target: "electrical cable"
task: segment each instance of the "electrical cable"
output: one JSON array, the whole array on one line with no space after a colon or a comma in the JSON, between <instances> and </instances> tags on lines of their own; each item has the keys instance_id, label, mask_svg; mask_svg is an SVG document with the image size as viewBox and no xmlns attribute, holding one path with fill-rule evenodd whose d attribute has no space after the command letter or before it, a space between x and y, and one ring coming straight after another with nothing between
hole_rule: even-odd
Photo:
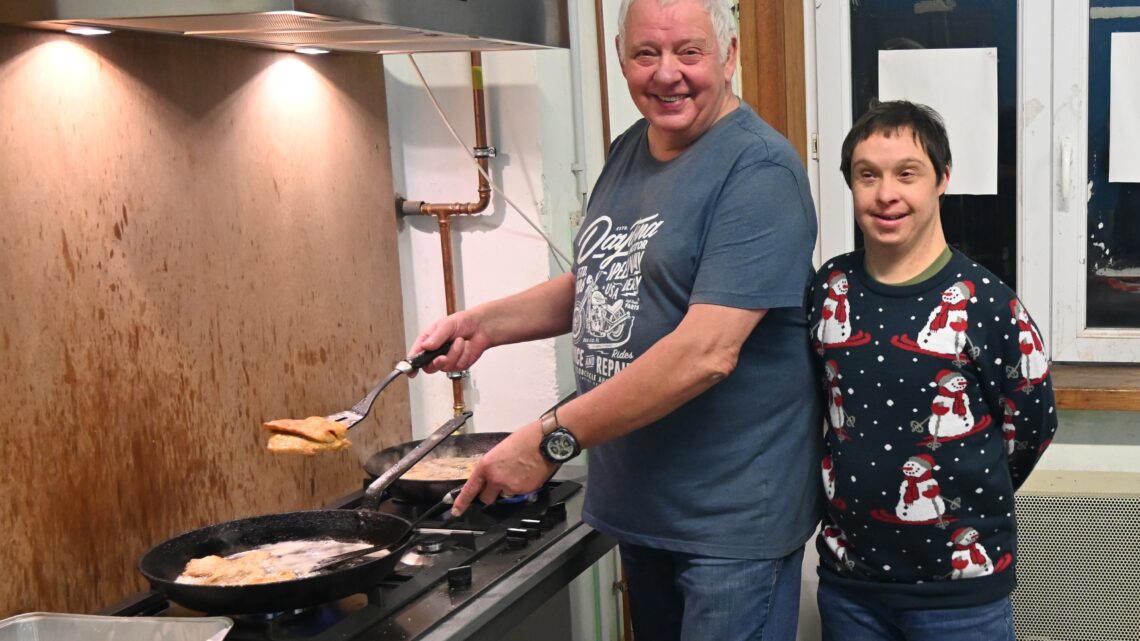
<instances>
[{"instance_id":1,"label":"electrical cable","mask_svg":"<svg viewBox=\"0 0 1140 641\"><path fill-rule=\"evenodd\" d=\"M572 262L563 252L558 249L546 233L534 222L498 187L494 183L475 157L471 146L466 144L457 133L445 115L413 56L410 52L407 56L425 91L444 124L456 142L472 160L480 174L486 178L491 189L505 200L544 241L554 255L560 269L565 272L569 269Z\"/></svg>"}]
</instances>

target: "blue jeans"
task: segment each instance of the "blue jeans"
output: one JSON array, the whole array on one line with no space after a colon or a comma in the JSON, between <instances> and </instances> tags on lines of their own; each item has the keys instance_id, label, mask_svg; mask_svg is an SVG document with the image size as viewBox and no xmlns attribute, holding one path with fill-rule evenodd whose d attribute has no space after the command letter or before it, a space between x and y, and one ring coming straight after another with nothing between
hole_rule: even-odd
<instances>
[{"instance_id":1,"label":"blue jeans","mask_svg":"<svg viewBox=\"0 0 1140 641\"><path fill-rule=\"evenodd\" d=\"M798 618L803 547L783 558L771 560L752 560L706 557L621 543L620 551L629 593L631 616L636 641L795 641Z\"/></svg>"},{"instance_id":2,"label":"blue jeans","mask_svg":"<svg viewBox=\"0 0 1140 641\"><path fill-rule=\"evenodd\" d=\"M817 596L821 619L822 641L1015 641L1011 600L1007 597L989 604L960 608L905 610L894 608L873 601L853 599L851 592L821 582Z\"/></svg>"}]
</instances>

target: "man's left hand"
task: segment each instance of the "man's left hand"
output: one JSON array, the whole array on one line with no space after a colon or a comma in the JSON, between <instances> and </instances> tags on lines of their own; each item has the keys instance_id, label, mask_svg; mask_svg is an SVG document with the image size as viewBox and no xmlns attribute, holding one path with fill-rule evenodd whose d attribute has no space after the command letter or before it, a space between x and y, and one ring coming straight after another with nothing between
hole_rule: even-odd
<instances>
[{"instance_id":1,"label":"man's left hand","mask_svg":"<svg viewBox=\"0 0 1140 641\"><path fill-rule=\"evenodd\" d=\"M455 500L451 511L454 516L460 516L476 498L486 505L493 503L501 496L526 494L539 488L554 472L557 466L543 458L539 450L541 439L541 427L537 421L525 425L505 439L482 457Z\"/></svg>"}]
</instances>

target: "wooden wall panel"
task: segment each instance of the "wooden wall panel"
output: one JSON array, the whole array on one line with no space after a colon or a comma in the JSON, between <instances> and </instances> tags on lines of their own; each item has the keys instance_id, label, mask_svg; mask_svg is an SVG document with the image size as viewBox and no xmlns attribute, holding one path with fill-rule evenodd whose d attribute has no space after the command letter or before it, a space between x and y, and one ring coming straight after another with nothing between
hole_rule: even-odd
<instances>
[{"instance_id":1,"label":"wooden wall panel","mask_svg":"<svg viewBox=\"0 0 1140 641\"><path fill-rule=\"evenodd\" d=\"M262 420L329 413L353 404L404 352L394 211L381 60L370 56L327 56L316 59L207 41L119 33L95 40L0 27L0 423L2 427L0 513L6 537L0 553L0 616L32 610L91 612L144 586L134 564L146 549L180 531L245 515L312 507L361 487L359 455L410 438L407 384L400 381L382 395L374 416L351 434L361 449L310 459L273 456L264 451Z\"/></svg>"},{"instance_id":2,"label":"wooden wall panel","mask_svg":"<svg viewBox=\"0 0 1140 641\"><path fill-rule=\"evenodd\" d=\"M765 120L789 139L806 164L807 158L806 91L803 24L804 20L802 0L749 0L740 3L740 26L741 36L740 53L743 97Z\"/></svg>"}]
</instances>

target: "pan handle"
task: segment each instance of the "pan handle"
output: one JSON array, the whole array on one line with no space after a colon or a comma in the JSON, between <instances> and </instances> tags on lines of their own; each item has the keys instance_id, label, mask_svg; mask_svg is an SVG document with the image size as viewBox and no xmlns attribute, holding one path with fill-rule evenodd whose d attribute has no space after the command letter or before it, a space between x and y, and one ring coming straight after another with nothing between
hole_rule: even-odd
<instances>
[{"instance_id":1,"label":"pan handle","mask_svg":"<svg viewBox=\"0 0 1140 641\"><path fill-rule=\"evenodd\" d=\"M417 463L443 440L453 432L458 429L472 416L472 412L468 411L460 414L445 423L370 484L366 490L362 506L367 509L375 509L379 505L382 494L387 487Z\"/></svg>"}]
</instances>

